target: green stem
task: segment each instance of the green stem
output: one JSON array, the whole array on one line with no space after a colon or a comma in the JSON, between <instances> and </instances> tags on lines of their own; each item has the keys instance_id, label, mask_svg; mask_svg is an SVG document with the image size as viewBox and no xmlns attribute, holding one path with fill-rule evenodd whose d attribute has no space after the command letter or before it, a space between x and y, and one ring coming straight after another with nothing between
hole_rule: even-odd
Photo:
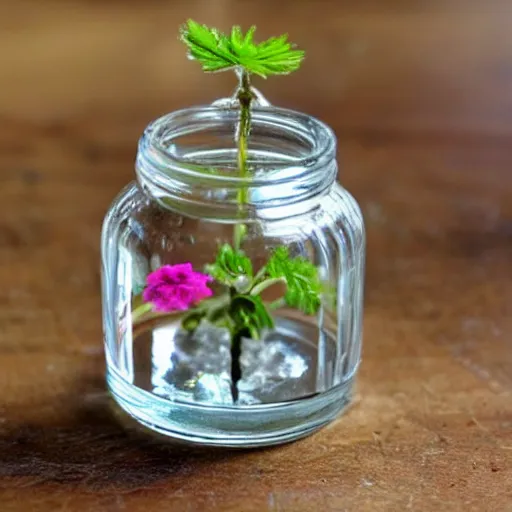
<instances>
[{"instance_id":1,"label":"green stem","mask_svg":"<svg viewBox=\"0 0 512 512\"><path fill-rule=\"evenodd\" d=\"M134 324L141 321L145 317L150 318L155 317L178 316L185 315L184 322L187 317L197 314L202 314L210 316L217 311L228 306L230 299L228 293L220 296L210 298L203 301L196 307L187 311L174 311L165 313L161 312L153 311L153 307L152 303L144 303L132 309L132 323Z\"/></svg>"},{"instance_id":2,"label":"green stem","mask_svg":"<svg viewBox=\"0 0 512 512\"><path fill-rule=\"evenodd\" d=\"M257 273L254 277L253 280L254 283L256 283L265 276L267 269L266 271L266 266L263 266Z\"/></svg>"},{"instance_id":3,"label":"green stem","mask_svg":"<svg viewBox=\"0 0 512 512\"><path fill-rule=\"evenodd\" d=\"M249 294L253 296L258 295L262 292L262 291L271 286L278 283L286 283L286 279L284 277L280 277L278 278L274 278L265 280L253 287Z\"/></svg>"},{"instance_id":4,"label":"green stem","mask_svg":"<svg viewBox=\"0 0 512 512\"><path fill-rule=\"evenodd\" d=\"M275 310L280 308L286 306L286 301L283 297L272 302L268 305L268 308L271 310Z\"/></svg>"},{"instance_id":5,"label":"green stem","mask_svg":"<svg viewBox=\"0 0 512 512\"><path fill-rule=\"evenodd\" d=\"M132 323L135 323L140 320L141 317L147 313L151 312L152 310L152 304L150 303L145 303L137 307L132 310Z\"/></svg>"},{"instance_id":6,"label":"green stem","mask_svg":"<svg viewBox=\"0 0 512 512\"><path fill-rule=\"evenodd\" d=\"M240 77L240 83L238 93L238 98L240 106L239 128L238 135L238 147L237 160L239 175L242 179L248 177L249 171L247 163L248 155L248 141L251 125L251 104L253 99L253 95L250 83L249 74L246 70L242 69ZM246 231L246 227L243 223L235 225L234 242L235 249L240 249L241 243ZM242 215L243 206L248 200L248 189L245 187L241 187L237 197L239 214Z\"/></svg>"},{"instance_id":7,"label":"green stem","mask_svg":"<svg viewBox=\"0 0 512 512\"><path fill-rule=\"evenodd\" d=\"M229 294L224 294L219 296L215 296L204 300L194 309L204 311L210 311L219 309L224 307L228 305L230 301L230 297Z\"/></svg>"},{"instance_id":8,"label":"green stem","mask_svg":"<svg viewBox=\"0 0 512 512\"><path fill-rule=\"evenodd\" d=\"M240 363L241 349L242 337L250 335L244 331L237 331L232 335L231 348L231 379L232 377L231 387L233 402L237 403L239 394L237 385L241 377L242 372Z\"/></svg>"}]
</instances>

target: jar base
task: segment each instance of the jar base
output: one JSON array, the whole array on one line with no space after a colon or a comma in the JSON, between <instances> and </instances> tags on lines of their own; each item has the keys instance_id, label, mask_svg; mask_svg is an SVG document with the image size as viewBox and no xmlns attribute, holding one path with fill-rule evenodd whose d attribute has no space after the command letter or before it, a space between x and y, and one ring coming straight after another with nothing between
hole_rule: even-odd
<instances>
[{"instance_id":1,"label":"jar base","mask_svg":"<svg viewBox=\"0 0 512 512\"><path fill-rule=\"evenodd\" d=\"M166 400L130 384L114 371L108 371L107 380L109 389L114 399L123 411L145 428L169 439L192 445L238 448L255 448L283 444L308 436L329 423L345 410L350 402L354 373L342 383L326 391L316 395L287 402L241 406L215 406Z\"/></svg>"}]
</instances>

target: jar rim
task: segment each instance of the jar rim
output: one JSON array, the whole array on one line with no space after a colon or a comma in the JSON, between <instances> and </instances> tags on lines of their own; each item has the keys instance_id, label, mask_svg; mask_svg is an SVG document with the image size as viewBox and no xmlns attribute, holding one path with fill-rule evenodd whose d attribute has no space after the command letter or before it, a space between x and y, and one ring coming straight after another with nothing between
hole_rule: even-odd
<instances>
[{"instance_id":1,"label":"jar rim","mask_svg":"<svg viewBox=\"0 0 512 512\"><path fill-rule=\"evenodd\" d=\"M251 110L253 124L265 121L280 122L279 127L284 133L288 130L293 130L292 124L299 125L303 128L304 132L308 131L311 136L310 140L314 142L312 150L308 155L293 159L293 168L301 167L308 168L315 166L317 160L326 157L330 159L335 158L336 142L334 133L328 125L311 115L290 109L272 106L257 106ZM151 122L144 131L139 144L139 157L150 147L158 153L158 158L153 162L159 166L166 163L176 171L181 171L191 176L204 177L204 173L198 170L182 167L185 161L177 156L169 152L162 142L162 133L159 129L172 127L174 123L180 123L184 119L193 116L197 116L198 120L207 121L217 116L228 114L238 115L239 110L235 108L226 108L206 105L183 108L164 115ZM250 183L254 185L254 177L227 176L215 175L212 179L235 181L245 185ZM165 135L168 141L171 134L168 130ZM176 131L175 136L179 136L181 132Z\"/></svg>"},{"instance_id":2,"label":"jar rim","mask_svg":"<svg viewBox=\"0 0 512 512\"><path fill-rule=\"evenodd\" d=\"M313 116L293 110L271 106L258 106L251 109L252 127L248 151L249 159L253 158L255 169L247 176L239 176L236 161L235 129L239 119L239 109L207 105L191 107L171 112L151 122L140 139L136 163L137 176L143 188L153 197L172 196L177 201L190 201L199 205L207 195L208 204L214 202L225 207L236 202L236 193L242 189L249 191L247 205L259 208L299 202L319 194L330 187L336 178L337 168L335 160L336 138L331 128ZM211 167L200 161L195 161L187 154L186 159L179 156L180 145L174 143L179 137L209 135L217 130L229 138L229 148L220 149L208 146L212 154L219 152L229 152L227 159L231 165L227 175L222 167ZM213 198L206 193L207 189L223 191L224 197ZM258 144L264 148L260 151L254 147Z\"/></svg>"}]
</instances>

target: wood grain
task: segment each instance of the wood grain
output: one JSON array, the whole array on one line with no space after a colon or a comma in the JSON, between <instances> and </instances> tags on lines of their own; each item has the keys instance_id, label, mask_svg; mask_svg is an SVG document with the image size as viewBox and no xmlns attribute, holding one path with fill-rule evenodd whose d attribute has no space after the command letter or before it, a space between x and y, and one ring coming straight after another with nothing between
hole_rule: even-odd
<instances>
[{"instance_id":1,"label":"wood grain","mask_svg":"<svg viewBox=\"0 0 512 512\"><path fill-rule=\"evenodd\" d=\"M508 1L283 1L192 0L182 1L4 1L0 1L0 284L0 509L4 512L161 510L249 512L274 511L507 511L512 507L512 200L512 40L510 33L512 6ZM100 317L99 236L101 221L111 199L132 177L136 141L146 123L160 114L182 106L208 102L233 90L233 78L225 73L206 77L186 59L176 37L177 26L188 16L225 28L234 23L257 23L263 37L285 30L309 53L303 69L294 76L260 83L271 102L309 112L330 123L340 137L341 180L361 202L367 223L368 237L364 357L355 404L345 416L310 439L275 449L248 452L194 451L163 444L124 427L111 412L105 389Z\"/></svg>"}]
</instances>

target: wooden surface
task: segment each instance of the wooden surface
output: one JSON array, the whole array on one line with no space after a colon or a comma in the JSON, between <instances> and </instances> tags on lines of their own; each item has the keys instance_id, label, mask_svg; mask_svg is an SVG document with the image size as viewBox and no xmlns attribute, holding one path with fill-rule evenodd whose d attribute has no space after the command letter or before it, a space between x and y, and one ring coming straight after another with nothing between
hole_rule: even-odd
<instances>
[{"instance_id":1,"label":"wooden surface","mask_svg":"<svg viewBox=\"0 0 512 512\"><path fill-rule=\"evenodd\" d=\"M168 0L43 1L0 1L0 510L4 512L203 511L256 512L363 511L512 511L512 36L512 3L498 0L426 2L417 0L303 1ZM337 422L305 441L275 449L249 452L191 451L161 445L122 428L110 412L105 389L100 317L99 234L103 215L115 193L131 179L137 138L148 121L177 107L210 101L233 90L231 75L203 76L196 65L187 61L176 37L177 25L189 16L227 29L233 22L258 24L262 37L285 30L309 53L303 69L293 77L272 79L259 84L272 102L312 113L332 125L340 139L341 180L361 202L368 230L364 357L355 406Z\"/></svg>"}]
</instances>

